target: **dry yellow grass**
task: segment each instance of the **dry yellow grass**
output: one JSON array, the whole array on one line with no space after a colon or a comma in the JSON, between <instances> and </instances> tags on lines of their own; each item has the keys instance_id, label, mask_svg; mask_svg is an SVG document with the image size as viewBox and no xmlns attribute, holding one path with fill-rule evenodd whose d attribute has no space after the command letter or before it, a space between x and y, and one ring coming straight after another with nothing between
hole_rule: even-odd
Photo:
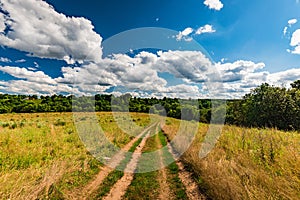
<instances>
[{"instance_id":1,"label":"dry yellow grass","mask_svg":"<svg viewBox=\"0 0 300 200\"><path fill-rule=\"evenodd\" d=\"M189 149L184 155L182 159L196 174L200 187L210 197L214 199L300 199L300 137L299 133L293 132L286 132L270 129L262 130L241 128L233 126L224 126L221 136L212 152L208 156L203 159L199 159L199 151L204 137L208 129L208 125L201 124L195 140ZM167 134L173 135L173 132L181 121L173 120L164 129Z\"/></svg>"},{"instance_id":2,"label":"dry yellow grass","mask_svg":"<svg viewBox=\"0 0 300 200\"><path fill-rule=\"evenodd\" d=\"M80 140L76 131L71 113L38 113L36 114L16 114L0 115L0 199L66 198L64 192L79 189L85 185L99 172L101 164L95 158L89 154ZM286 132L270 129L262 130L241 128L233 126L224 126L222 134L213 151L203 159L198 158L201 144L208 129L208 125L200 124L196 137L190 148L185 153L181 159L195 172L200 188L210 197L214 199L300 199L300 134L296 132ZM130 114L137 126L133 127L124 113L118 113L118 124L111 113L97 113L98 120L106 135L111 141L121 147L125 145L141 129L149 124L152 118L146 114ZM180 120L168 118L162 129L168 134L170 139L174 139L176 134L180 129ZM132 130L131 135L126 134L125 130Z\"/></svg>"},{"instance_id":3,"label":"dry yellow grass","mask_svg":"<svg viewBox=\"0 0 300 200\"><path fill-rule=\"evenodd\" d=\"M100 169L101 164L92 156L87 151L79 138L75 128L72 113L37 113L33 114L10 114L0 115L0 199L28 199L45 198L49 197L54 198L64 198L64 191L71 190L76 187L80 187L88 182ZM97 113L101 126L108 138L121 147L125 145L132 137L121 130L113 117L111 113ZM143 114L134 114L133 112L132 117L139 128L149 125L150 118Z\"/></svg>"}]
</instances>

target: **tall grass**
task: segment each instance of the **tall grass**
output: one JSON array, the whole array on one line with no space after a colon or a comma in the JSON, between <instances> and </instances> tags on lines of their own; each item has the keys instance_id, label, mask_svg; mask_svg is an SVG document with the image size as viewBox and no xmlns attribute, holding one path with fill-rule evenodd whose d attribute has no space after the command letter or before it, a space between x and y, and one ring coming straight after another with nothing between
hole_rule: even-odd
<instances>
[{"instance_id":1,"label":"tall grass","mask_svg":"<svg viewBox=\"0 0 300 200\"><path fill-rule=\"evenodd\" d=\"M195 140L189 149L184 155L182 159L196 174L196 178L202 191L208 196L214 199L300 199L300 193L300 135L296 132L284 132L273 129L249 129L232 126L224 126L221 137L212 152L204 159L199 159L199 151L204 137L208 129L208 125L202 123ZM170 131L176 129L180 121L171 119L172 123L164 126L164 131L168 134L173 135Z\"/></svg>"},{"instance_id":2,"label":"tall grass","mask_svg":"<svg viewBox=\"0 0 300 200\"><path fill-rule=\"evenodd\" d=\"M84 186L89 181L99 172L101 164L85 149L84 145L79 138L73 120L72 113L40 113L38 114L10 114L0 115L0 199L14 199L59 198L63 198L65 191ZM120 129L113 118L111 113L97 113L101 127L105 130L105 134L117 145L121 147L130 141L131 136ZM132 118L136 121L137 126L144 127L151 120L143 115L133 114Z\"/></svg>"},{"instance_id":3,"label":"tall grass","mask_svg":"<svg viewBox=\"0 0 300 200\"><path fill-rule=\"evenodd\" d=\"M99 172L101 164L87 151L77 135L71 113L41 113L37 114L16 114L0 115L0 199L42 199L49 198L56 199L63 198L66 191L82 187L88 182ZM213 199L300 199L300 134L296 132L284 132L273 129L249 129L232 126L224 126L222 134L214 149L203 160L198 157L201 144L208 129L208 125L200 124L198 132L192 145L185 153L182 158L194 173L201 189L209 197ZM134 126L121 114L117 116L124 125L124 129L121 129L111 113L97 113L99 121L106 135L112 142L121 147L128 143L141 129L149 124L152 119L146 114L131 114L136 126L129 136L126 131ZM180 120L168 118L163 128L169 139L174 138L179 129Z\"/></svg>"}]
</instances>

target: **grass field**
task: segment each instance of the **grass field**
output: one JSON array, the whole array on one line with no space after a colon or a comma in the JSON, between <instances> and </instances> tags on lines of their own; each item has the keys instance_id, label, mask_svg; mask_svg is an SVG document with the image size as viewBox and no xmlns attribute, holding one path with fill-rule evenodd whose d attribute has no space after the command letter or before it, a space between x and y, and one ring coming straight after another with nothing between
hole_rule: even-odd
<instances>
[{"instance_id":1,"label":"grass field","mask_svg":"<svg viewBox=\"0 0 300 200\"><path fill-rule=\"evenodd\" d=\"M55 196L62 197L63 192L86 184L94 175L98 173L101 163L88 153L83 144L80 140L73 122L73 118L71 113L41 113L37 114L15 114L1 115L0 124L0 199L34 199L37 197ZM97 115L100 123L108 138L115 138L111 141L116 143L121 147L130 141L132 137L124 133L118 126L111 113L102 113ZM138 114L132 114L132 117L141 128L141 130L149 123L150 119L148 115Z\"/></svg>"},{"instance_id":2,"label":"grass field","mask_svg":"<svg viewBox=\"0 0 300 200\"><path fill-rule=\"evenodd\" d=\"M35 114L14 114L0 115L0 199L71 199L73 193L80 191L93 180L105 167L86 150L77 133L71 113L37 113ZM249 129L230 126L224 126L221 137L212 152L204 159L200 159L198 154L208 128L207 124L200 124L194 141L181 159L193 176L203 194L212 199L300 199L300 134L296 132L283 132L272 129ZM128 199L135 199L135 197L154 198L163 198L160 184L167 184L170 199L187 199L184 188L178 175L178 166L173 163L166 168L156 171L143 174L135 174L123 198ZM129 123L125 115L120 113L114 118L111 113L97 113L98 121L107 136L113 143L122 148L127 144L139 133L154 121L146 114L130 113L136 126ZM170 139L174 138L179 128L180 120L168 118L162 128L163 132L158 132L147 139L141 152L152 152L166 145L166 140L163 133ZM112 171L96 189L90 199L101 199L124 174L119 171ZM156 162L164 161L163 157L167 157L167 151L161 155L157 154ZM131 146L130 151L134 151L140 144L141 138ZM124 130L133 130L129 136ZM130 158L126 158L124 162L129 162ZM164 181L161 177L165 177L169 181Z\"/></svg>"},{"instance_id":3,"label":"grass field","mask_svg":"<svg viewBox=\"0 0 300 200\"><path fill-rule=\"evenodd\" d=\"M205 159L199 159L199 152L201 144L208 129L208 125L204 124L200 124L198 133L192 145L182 158L185 164L189 166L190 170L193 171L201 189L207 196L213 199L300 199L300 134L297 132L284 132L272 129L254 129L241 128L233 126L224 126L221 136L212 152ZM169 119L164 128L164 130L171 139L173 134L177 132L180 122L179 120Z\"/></svg>"}]
</instances>

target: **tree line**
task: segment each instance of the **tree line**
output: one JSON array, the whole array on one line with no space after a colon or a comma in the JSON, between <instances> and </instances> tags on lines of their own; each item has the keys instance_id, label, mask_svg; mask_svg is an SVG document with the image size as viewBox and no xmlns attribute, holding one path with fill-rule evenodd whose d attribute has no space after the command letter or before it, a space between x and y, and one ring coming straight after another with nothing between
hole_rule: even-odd
<instances>
[{"instance_id":1,"label":"tree line","mask_svg":"<svg viewBox=\"0 0 300 200\"><path fill-rule=\"evenodd\" d=\"M251 91L250 93L245 95L242 100L230 101L227 104L227 109L226 122L229 124L233 124L245 126L250 127L266 127L275 128L283 130L300 130L300 80L291 83L291 88L279 87L272 86L266 83L265 83Z\"/></svg>"},{"instance_id":2,"label":"tree line","mask_svg":"<svg viewBox=\"0 0 300 200\"><path fill-rule=\"evenodd\" d=\"M174 98L165 98L161 99L153 98L143 98L133 97L129 94L125 94L119 97L115 97L112 95L102 95L98 94L92 97L86 96L76 97L71 95L67 96L61 95L44 96L30 95L18 95L0 94L0 113L25 113L48 112L83 112L102 111L135 112L154 113L180 119L195 120L205 123L209 123L211 119L212 113L216 114L226 106L226 114L225 123L250 127L272 127L284 130L300 130L300 79L291 84L291 88L287 89L283 87L278 87L272 86L266 83L256 88L239 100L227 100L226 104L221 103L219 107L214 106L212 110L212 105L216 100L205 99L193 100L185 100Z\"/></svg>"}]
</instances>

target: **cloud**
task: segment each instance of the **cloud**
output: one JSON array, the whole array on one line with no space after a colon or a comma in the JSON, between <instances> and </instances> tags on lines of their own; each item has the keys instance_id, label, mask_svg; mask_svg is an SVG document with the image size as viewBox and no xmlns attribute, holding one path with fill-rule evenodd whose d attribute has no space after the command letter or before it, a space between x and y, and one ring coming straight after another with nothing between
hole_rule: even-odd
<instances>
[{"instance_id":1,"label":"cloud","mask_svg":"<svg viewBox=\"0 0 300 200\"><path fill-rule=\"evenodd\" d=\"M101 36L93 31L94 27L90 21L82 17L68 17L63 14L56 12L53 7L46 2L41 0L24 0L20 1L2 0L1 3L1 7L4 13L0 13L0 44L8 47L27 52L32 56L43 58L48 58L53 59L64 60L69 63L73 63L76 61L81 62L85 60L92 61L100 61L102 54L101 44L102 40ZM2 31L8 27L9 29L6 34Z\"/></svg>"},{"instance_id":2,"label":"cloud","mask_svg":"<svg viewBox=\"0 0 300 200\"><path fill-rule=\"evenodd\" d=\"M290 50L291 53L294 54L300 54L300 29L297 29L292 35L290 43L291 48L292 47L294 47L294 50Z\"/></svg>"},{"instance_id":3,"label":"cloud","mask_svg":"<svg viewBox=\"0 0 300 200\"><path fill-rule=\"evenodd\" d=\"M181 99L193 98L195 99L203 97L203 94L202 94L197 86L188 85L184 84L178 84L180 85L171 86L163 88L161 91L151 94L151 96L158 98L168 97L173 98L183 98Z\"/></svg>"},{"instance_id":4,"label":"cloud","mask_svg":"<svg viewBox=\"0 0 300 200\"><path fill-rule=\"evenodd\" d=\"M204 26L199 28L196 32L197 36L198 35L205 33L213 33L217 31L215 30L214 30L212 25L208 25L208 24Z\"/></svg>"},{"instance_id":5,"label":"cloud","mask_svg":"<svg viewBox=\"0 0 300 200\"><path fill-rule=\"evenodd\" d=\"M17 78L28 80L28 81L38 83L52 84L56 84L56 83L51 77L47 75L42 71L36 71L38 72L31 71L25 68L16 67L8 66L0 66L0 71L7 73Z\"/></svg>"},{"instance_id":6,"label":"cloud","mask_svg":"<svg viewBox=\"0 0 300 200\"><path fill-rule=\"evenodd\" d=\"M291 19L288 21L288 25L290 25L290 26L295 24L299 21L296 19Z\"/></svg>"},{"instance_id":7,"label":"cloud","mask_svg":"<svg viewBox=\"0 0 300 200\"><path fill-rule=\"evenodd\" d=\"M92 95L96 93L106 94L109 88L122 88L111 93L120 95L125 92L129 92L135 96L148 97L209 98L239 98L264 82L286 84L298 79L300 72L298 68L272 74L264 70L265 64L242 60L238 60L234 62L228 62L224 59L220 62L214 63L204 54L199 51L160 51L156 53L141 52L136 55L115 54L108 58L102 58L102 51L101 46L102 38L94 30L92 23L88 19L77 17L68 17L55 11L47 2L39 0L25 0L21 1L1 0L4 13L0 13L0 44L9 47L28 52L33 56L63 60L69 63L80 62L79 67L61 67L61 77L53 78L34 67L23 68L14 66L0 66L0 71L12 75L16 80L0 81L0 89L11 93L26 94L35 94L39 95L65 93L77 95ZM175 39L190 41L194 35L217 32L212 25L208 24L197 29L187 27L177 35ZM292 35L290 45L295 48L292 53L300 54L300 30L296 30ZM221 10L224 5L219 1L207 0L204 2L210 9ZM179 84L175 85L162 77L160 73L168 73L181 80ZM298 22L294 19L288 22L289 26ZM26 62L26 60L19 60L15 63ZM288 27L284 30L284 34L288 32Z\"/></svg>"},{"instance_id":8,"label":"cloud","mask_svg":"<svg viewBox=\"0 0 300 200\"><path fill-rule=\"evenodd\" d=\"M7 63L13 62L8 58L0 57L0 62Z\"/></svg>"},{"instance_id":9,"label":"cloud","mask_svg":"<svg viewBox=\"0 0 300 200\"><path fill-rule=\"evenodd\" d=\"M17 94L23 94L50 95L64 93L72 94L77 95L85 95L90 93L82 93L79 89L67 84L61 84L51 77L47 75L42 71L33 71L25 68L9 66L0 66L0 71L9 74L18 79L6 81L0 81L0 89L7 92Z\"/></svg>"},{"instance_id":10,"label":"cloud","mask_svg":"<svg viewBox=\"0 0 300 200\"><path fill-rule=\"evenodd\" d=\"M112 86L122 86L132 90L134 89L145 90L159 90L159 88L163 87L168 83L163 79L158 76L157 71L152 68L152 64L156 62L157 56L151 53L143 52L132 58L124 54L118 54L112 55L112 58L106 58L101 61L97 63L92 63L84 65L81 67L72 68L70 67L66 67L62 68L63 77L57 78L56 81L60 83L73 83L83 89L82 85L98 85L102 86L102 92L111 87ZM98 90L93 92L99 92Z\"/></svg>"},{"instance_id":11,"label":"cloud","mask_svg":"<svg viewBox=\"0 0 300 200\"><path fill-rule=\"evenodd\" d=\"M214 97L232 99L240 98L247 93L248 93L254 88L258 86L267 81L269 73L265 71L260 71L265 67L265 63L255 63L251 61L239 60L238 61L225 63L219 62L215 64L216 68L220 74L220 78L223 82L219 85L220 87L214 89Z\"/></svg>"},{"instance_id":12,"label":"cloud","mask_svg":"<svg viewBox=\"0 0 300 200\"><path fill-rule=\"evenodd\" d=\"M97 63L84 64L83 66L74 68L70 67L62 67L62 77L56 78L55 81L59 84L66 84L75 88L84 93L103 93L111 87L121 87L126 88L127 91L141 91L148 92L148 96L154 96L165 95L169 97L174 97L179 94L187 98L191 96L200 96L199 92L195 93L196 86L189 85L194 82L203 82L207 80L206 73L210 72L208 68L213 64L201 52L193 51L169 51L167 52L158 52L157 54L146 52L142 52L132 57L130 57L124 54L115 54L110 58L106 58ZM175 77L183 79L185 83L178 87L172 86L167 86L168 82L157 74L167 72L174 75ZM185 87L186 91L182 91Z\"/></svg>"},{"instance_id":13,"label":"cloud","mask_svg":"<svg viewBox=\"0 0 300 200\"><path fill-rule=\"evenodd\" d=\"M9 91L10 93L19 94L24 94L29 95L27 94L46 95L50 95L62 93L65 93L77 95L85 95L87 94L81 92L76 88L71 87L67 85L59 84L61 85L52 85L45 83L39 83L26 80L10 80L12 81L4 82L2 84L2 88L1 85L1 81L0 83L0 87L1 87L3 91Z\"/></svg>"},{"instance_id":14,"label":"cloud","mask_svg":"<svg viewBox=\"0 0 300 200\"><path fill-rule=\"evenodd\" d=\"M4 33L4 32L6 28L5 21L5 19L4 14L3 16L0 12L0 33Z\"/></svg>"},{"instance_id":15,"label":"cloud","mask_svg":"<svg viewBox=\"0 0 300 200\"><path fill-rule=\"evenodd\" d=\"M196 30L190 27L186 28L182 31L181 30L177 36L176 34L176 40L179 41L183 40L186 41L191 41L193 40L192 36L194 35L198 35L206 33L213 33L217 31L215 30L214 30L212 25L207 24L201 27Z\"/></svg>"},{"instance_id":16,"label":"cloud","mask_svg":"<svg viewBox=\"0 0 300 200\"><path fill-rule=\"evenodd\" d=\"M283 31L284 37L287 33L288 27L285 27Z\"/></svg>"},{"instance_id":17,"label":"cloud","mask_svg":"<svg viewBox=\"0 0 300 200\"><path fill-rule=\"evenodd\" d=\"M292 27L292 25L296 24L298 21L298 20L294 18L295 19L292 19L288 20L288 25L284 28L283 32L284 36L288 35L286 34L289 33L288 29Z\"/></svg>"},{"instance_id":18,"label":"cloud","mask_svg":"<svg viewBox=\"0 0 300 200\"><path fill-rule=\"evenodd\" d=\"M202 53L198 51L173 51L161 52L155 54L147 52L142 52L133 57L122 54L116 54L109 58L104 59L99 63L94 63L80 67L73 68L69 67L64 67L62 71L63 77L55 79L59 84L67 84L75 86L80 92L87 93L104 93L110 86L127 88L123 92L129 91L132 95L147 97L157 97L198 98L239 98L250 91L251 89L260 85L268 80L269 73L264 71L260 72L266 65L263 63L256 63L249 61L240 60L232 63L213 63ZM183 80L182 84L171 86L167 86L168 81L157 75L160 73L167 73L171 74L176 78ZM102 87L92 88L97 85ZM216 85L221 87L212 87ZM221 82L223 84L216 84Z\"/></svg>"},{"instance_id":19,"label":"cloud","mask_svg":"<svg viewBox=\"0 0 300 200\"><path fill-rule=\"evenodd\" d=\"M285 71L277 72L269 75L268 78L268 82L275 85L281 86L283 83L285 86L289 86L289 84L299 79L300 75L300 69L298 68L292 68L294 69L289 69Z\"/></svg>"},{"instance_id":20,"label":"cloud","mask_svg":"<svg viewBox=\"0 0 300 200\"><path fill-rule=\"evenodd\" d=\"M224 82L231 82L242 81L250 75L256 71L264 68L266 64L262 63L256 63L249 61L240 60L232 63L216 63L216 67L219 72L221 75L221 80Z\"/></svg>"},{"instance_id":21,"label":"cloud","mask_svg":"<svg viewBox=\"0 0 300 200\"><path fill-rule=\"evenodd\" d=\"M194 32L194 29L189 27L187 28L185 28L182 32L181 30L177 36L176 34L176 40L179 41L183 39L187 41L193 40L192 39L192 38L188 36Z\"/></svg>"},{"instance_id":22,"label":"cloud","mask_svg":"<svg viewBox=\"0 0 300 200\"><path fill-rule=\"evenodd\" d=\"M27 61L24 59L19 59L21 60L16 60L15 63L23 63Z\"/></svg>"},{"instance_id":23,"label":"cloud","mask_svg":"<svg viewBox=\"0 0 300 200\"><path fill-rule=\"evenodd\" d=\"M62 67L62 77L53 78L40 71L35 71L24 68L8 66L0 66L0 70L17 78L17 80L13 80L0 82L1 90L12 93L29 94L37 94L39 95L65 93L77 95L92 95L96 93L108 94L107 90L112 87L124 88L120 90L117 89L110 94L120 94L130 92L133 96L146 97L155 97L160 98L164 97L183 98L240 98L254 88L266 82L273 84L288 84L300 78L300 69L292 69L285 71L274 73L263 71L265 63L257 63L250 61L240 60L233 62L225 62L212 63L205 55L198 51L169 51L167 52L158 52L157 54L146 52L142 52L132 57L122 54L115 54L110 58L106 58L97 63L84 64L79 67ZM165 72L170 74L179 79L184 80L180 84L168 86L168 81L158 75Z\"/></svg>"},{"instance_id":24,"label":"cloud","mask_svg":"<svg viewBox=\"0 0 300 200\"><path fill-rule=\"evenodd\" d=\"M170 51L166 52L158 52L158 61L154 64L154 68L160 72L167 72L174 75L177 78L183 79L186 82L190 82L199 83L207 81L207 77L206 74L210 69L212 65L211 61L200 51Z\"/></svg>"},{"instance_id":25,"label":"cloud","mask_svg":"<svg viewBox=\"0 0 300 200\"><path fill-rule=\"evenodd\" d=\"M209 7L209 9L213 9L219 11L223 8L224 5L223 4L220 0L205 0L204 3L205 5Z\"/></svg>"}]
</instances>

